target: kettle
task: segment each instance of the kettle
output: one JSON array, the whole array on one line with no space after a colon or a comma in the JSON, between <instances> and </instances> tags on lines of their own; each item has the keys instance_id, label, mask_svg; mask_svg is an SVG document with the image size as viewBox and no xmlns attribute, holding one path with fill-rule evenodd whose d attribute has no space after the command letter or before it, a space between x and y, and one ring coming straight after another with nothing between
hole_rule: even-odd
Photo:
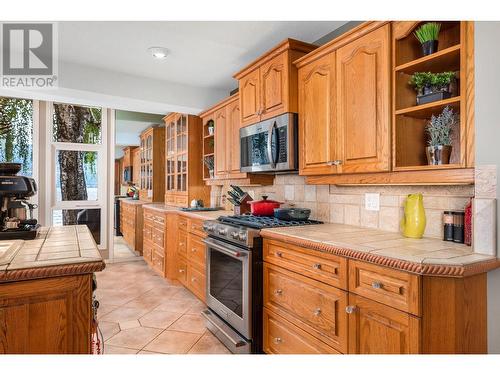
<instances>
[{"instance_id":1,"label":"kettle","mask_svg":"<svg viewBox=\"0 0 500 375\"><path fill-rule=\"evenodd\" d=\"M411 238L422 238L425 230L426 223L426 219L425 212L423 204L423 196L420 192L416 194L410 194L408 195L404 204L404 215L401 221L401 228L404 236Z\"/></svg>"}]
</instances>

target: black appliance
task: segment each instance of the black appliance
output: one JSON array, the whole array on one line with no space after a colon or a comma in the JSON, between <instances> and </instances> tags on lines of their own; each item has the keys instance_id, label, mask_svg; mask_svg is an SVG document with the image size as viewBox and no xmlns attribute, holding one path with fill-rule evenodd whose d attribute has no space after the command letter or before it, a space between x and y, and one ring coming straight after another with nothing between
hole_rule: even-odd
<instances>
[{"instance_id":1,"label":"black appliance","mask_svg":"<svg viewBox=\"0 0 500 375\"><path fill-rule=\"evenodd\" d=\"M120 199L125 198L127 198L127 196L115 196L114 207L114 226L115 236L122 236L121 230L120 227Z\"/></svg>"},{"instance_id":2,"label":"black appliance","mask_svg":"<svg viewBox=\"0 0 500 375\"><path fill-rule=\"evenodd\" d=\"M302 221L290 221L280 220L273 217L264 217L249 215L236 215L234 216L222 216L215 220L205 221L203 227L209 236L204 239L207 251L206 280L206 302L209 309L202 313L207 320L207 328L234 353L262 353L262 316L263 302L262 239L260 235L260 229L265 228L318 224L323 222L310 220Z\"/></svg>"},{"instance_id":3,"label":"black appliance","mask_svg":"<svg viewBox=\"0 0 500 375\"><path fill-rule=\"evenodd\" d=\"M286 113L284 114L240 129L240 150L241 154L240 163L240 168L241 172L269 172L273 173L280 172L298 170L298 140L297 136L298 122L298 116L294 113Z\"/></svg>"},{"instance_id":4,"label":"black appliance","mask_svg":"<svg viewBox=\"0 0 500 375\"><path fill-rule=\"evenodd\" d=\"M123 171L123 181L126 183L131 183L133 179L133 167L131 166L127 166L129 167L125 167Z\"/></svg>"},{"instance_id":5,"label":"black appliance","mask_svg":"<svg viewBox=\"0 0 500 375\"><path fill-rule=\"evenodd\" d=\"M40 226L33 217L33 211L37 206L29 202L27 199L35 195L37 191L37 185L33 178L17 175L21 168L21 164L17 163L0 163L0 240L22 239L27 240L34 239L38 232ZM28 220L27 210L31 214Z\"/></svg>"}]
</instances>

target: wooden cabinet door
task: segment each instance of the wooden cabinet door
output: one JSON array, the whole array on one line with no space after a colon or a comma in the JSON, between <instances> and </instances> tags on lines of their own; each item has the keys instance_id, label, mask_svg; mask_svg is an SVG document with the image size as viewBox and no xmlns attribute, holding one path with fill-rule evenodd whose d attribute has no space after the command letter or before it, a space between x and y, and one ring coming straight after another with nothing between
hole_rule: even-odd
<instances>
[{"instance_id":1,"label":"wooden cabinet door","mask_svg":"<svg viewBox=\"0 0 500 375\"><path fill-rule=\"evenodd\" d=\"M390 25L386 25L338 49L336 54L337 96L337 134L338 146L343 155L340 171L344 173L388 171L390 167L390 99L389 93L390 77Z\"/></svg>"},{"instance_id":2,"label":"wooden cabinet door","mask_svg":"<svg viewBox=\"0 0 500 375\"><path fill-rule=\"evenodd\" d=\"M308 65L300 68L298 74L299 100L299 171L301 175L336 174L336 166L330 165L336 159L335 126L335 53L327 55Z\"/></svg>"},{"instance_id":3,"label":"wooden cabinet door","mask_svg":"<svg viewBox=\"0 0 500 375\"><path fill-rule=\"evenodd\" d=\"M237 178L240 173L240 138L239 134L240 126L240 108L239 101L237 100L227 105L227 129L228 127L227 136L227 146L226 150L227 158L227 167L228 173L230 173L232 177Z\"/></svg>"},{"instance_id":4,"label":"wooden cabinet door","mask_svg":"<svg viewBox=\"0 0 500 375\"><path fill-rule=\"evenodd\" d=\"M240 95L241 125L249 125L258 122L260 119L261 100L260 99L260 70L257 68L239 80L239 85Z\"/></svg>"},{"instance_id":5,"label":"wooden cabinet door","mask_svg":"<svg viewBox=\"0 0 500 375\"><path fill-rule=\"evenodd\" d=\"M135 149L134 149L132 153L132 158L133 168L132 173L133 171L133 181L135 185L138 185L140 180L140 165L141 167L140 158L140 149L139 147Z\"/></svg>"},{"instance_id":6,"label":"wooden cabinet door","mask_svg":"<svg viewBox=\"0 0 500 375\"><path fill-rule=\"evenodd\" d=\"M349 307L354 309L349 315L348 321L349 331L349 354L418 354L420 351L420 319L411 315L351 293L349 295Z\"/></svg>"},{"instance_id":7,"label":"wooden cabinet door","mask_svg":"<svg viewBox=\"0 0 500 375\"><path fill-rule=\"evenodd\" d=\"M215 148L215 176L223 178L227 175L226 159L227 147L226 148L227 119L226 108L224 107L215 112L215 132L214 136Z\"/></svg>"},{"instance_id":8,"label":"wooden cabinet door","mask_svg":"<svg viewBox=\"0 0 500 375\"><path fill-rule=\"evenodd\" d=\"M267 119L278 115L284 112L287 107L288 97L288 70L286 54L282 53L269 61L260 67L261 112L261 120Z\"/></svg>"}]
</instances>

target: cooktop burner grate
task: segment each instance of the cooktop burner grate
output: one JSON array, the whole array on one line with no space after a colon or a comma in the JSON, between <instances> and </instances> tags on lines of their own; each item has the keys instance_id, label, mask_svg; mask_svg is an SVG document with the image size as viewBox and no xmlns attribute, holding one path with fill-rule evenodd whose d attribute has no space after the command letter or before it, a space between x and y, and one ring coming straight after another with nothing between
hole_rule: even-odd
<instances>
[{"instance_id":1,"label":"cooktop burner grate","mask_svg":"<svg viewBox=\"0 0 500 375\"><path fill-rule=\"evenodd\" d=\"M258 229L278 227L297 226L317 224L323 224L323 222L314 220L295 220L293 221L281 220L274 217L259 216L249 215L236 215L232 216L222 216L218 218L219 222L249 227Z\"/></svg>"}]
</instances>

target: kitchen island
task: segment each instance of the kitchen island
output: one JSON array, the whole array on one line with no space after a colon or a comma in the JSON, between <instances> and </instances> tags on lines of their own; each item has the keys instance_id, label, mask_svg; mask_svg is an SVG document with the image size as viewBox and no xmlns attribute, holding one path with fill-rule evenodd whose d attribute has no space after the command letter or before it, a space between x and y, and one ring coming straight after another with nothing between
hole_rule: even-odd
<instances>
[{"instance_id":1,"label":"kitchen island","mask_svg":"<svg viewBox=\"0 0 500 375\"><path fill-rule=\"evenodd\" d=\"M18 240L0 241L0 353L9 354L91 354L92 316L92 285L93 273L103 270L105 266L89 229L82 225L41 228L36 239L28 241Z\"/></svg>"}]
</instances>

